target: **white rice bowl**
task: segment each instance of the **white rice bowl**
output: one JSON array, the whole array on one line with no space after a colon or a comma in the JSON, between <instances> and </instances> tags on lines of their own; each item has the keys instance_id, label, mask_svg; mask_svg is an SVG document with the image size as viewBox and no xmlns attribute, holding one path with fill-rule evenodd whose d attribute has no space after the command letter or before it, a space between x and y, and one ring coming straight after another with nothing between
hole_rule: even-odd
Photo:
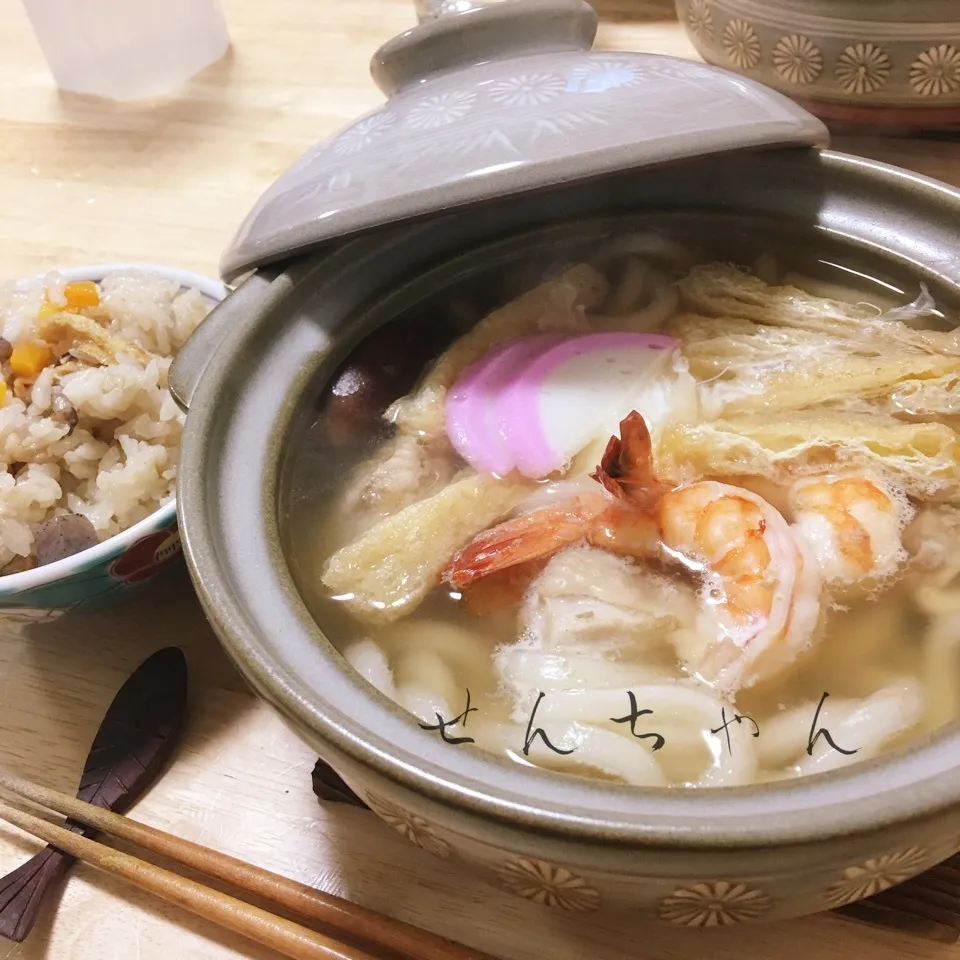
<instances>
[{"instance_id":1,"label":"white rice bowl","mask_svg":"<svg viewBox=\"0 0 960 960\"><path fill-rule=\"evenodd\" d=\"M87 518L101 543L127 529L174 500L183 416L167 389L168 370L177 351L226 291L220 284L192 274L151 266L118 266L67 271L32 280L9 282L0 288L0 335L13 346L35 339L42 310L65 306L64 285L74 279L95 279L100 289L100 304L93 312L99 327L117 344L135 344L130 354L118 350L109 362L95 362L67 350L59 342L56 363L47 366L32 380L13 377L8 360L2 364L7 390L0 411L0 574L15 574L36 566L36 534L47 521L72 513ZM63 410L72 411L65 423Z\"/></svg>"}]
</instances>

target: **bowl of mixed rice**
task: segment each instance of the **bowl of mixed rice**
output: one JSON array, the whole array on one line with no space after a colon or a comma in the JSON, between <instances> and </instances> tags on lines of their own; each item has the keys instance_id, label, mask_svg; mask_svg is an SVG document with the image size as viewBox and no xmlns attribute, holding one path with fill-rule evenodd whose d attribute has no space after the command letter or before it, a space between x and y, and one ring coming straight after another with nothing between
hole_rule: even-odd
<instances>
[{"instance_id":1,"label":"bowl of mixed rice","mask_svg":"<svg viewBox=\"0 0 960 960\"><path fill-rule=\"evenodd\" d=\"M181 557L174 495L183 415L168 392L167 372L178 350L227 291L220 282L186 271L153 265L113 264L65 270L38 278L9 282L0 288L0 617L31 621L53 619L69 611L95 607L124 596Z\"/></svg>"}]
</instances>

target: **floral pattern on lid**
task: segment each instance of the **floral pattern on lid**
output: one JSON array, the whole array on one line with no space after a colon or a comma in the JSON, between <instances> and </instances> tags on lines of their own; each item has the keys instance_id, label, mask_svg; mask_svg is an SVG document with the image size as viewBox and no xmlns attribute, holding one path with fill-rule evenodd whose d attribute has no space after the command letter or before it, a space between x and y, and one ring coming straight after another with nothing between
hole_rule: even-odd
<instances>
[{"instance_id":1,"label":"floral pattern on lid","mask_svg":"<svg viewBox=\"0 0 960 960\"><path fill-rule=\"evenodd\" d=\"M571 92L587 92L594 93L628 87L636 87L643 83L644 71L639 65L628 60L618 60L606 58L589 61L571 71L568 76L566 89Z\"/></svg>"},{"instance_id":2,"label":"floral pattern on lid","mask_svg":"<svg viewBox=\"0 0 960 960\"><path fill-rule=\"evenodd\" d=\"M489 98L496 105L513 109L536 107L547 103L563 95L567 87L567 82L562 75L544 73L540 74L532 73L508 78L492 83L489 89Z\"/></svg>"},{"instance_id":3,"label":"floral pattern on lid","mask_svg":"<svg viewBox=\"0 0 960 960\"><path fill-rule=\"evenodd\" d=\"M456 122L469 114L476 103L476 94L469 91L454 91L425 98L414 105L408 112L404 121L407 126L417 129L434 129Z\"/></svg>"},{"instance_id":4,"label":"floral pattern on lid","mask_svg":"<svg viewBox=\"0 0 960 960\"><path fill-rule=\"evenodd\" d=\"M824 145L827 130L807 112L775 91L705 64L651 54L592 52L585 48L558 52L550 12L556 5L568 17L579 9L579 0L543 0L537 7L515 0L503 1L462 16L464 34L455 40L469 61L469 27L499 18L507 48L511 15L524 16L529 35L525 48L516 37L507 52L465 65L436 64L435 43L423 56L429 61L414 82L404 82L417 55L415 30L399 40L405 58L394 61L381 85L397 88L385 106L358 120L331 140L312 148L269 188L247 218L221 262L224 274L231 279L258 265L361 230L459 206L612 172L733 150L780 145ZM723 34L733 57L748 65L759 55L759 39L746 21L728 23ZM543 13L542 49L536 47L530 9ZM487 30L482 42L492 44Z\"/></svg>"},{"instance_id":5,"label":"floral pattern on lid","mask_svg":"<svg viewBox=\"0 0 960 960\"><path fill-rule=\"evenodd\" d=\"M376 144L396 123L396 115L386 111L381 111L365 118L346 130L336 138L333 144L333 152L339 155L350 155L359 153Z\"/></svg>"}]
</instances>

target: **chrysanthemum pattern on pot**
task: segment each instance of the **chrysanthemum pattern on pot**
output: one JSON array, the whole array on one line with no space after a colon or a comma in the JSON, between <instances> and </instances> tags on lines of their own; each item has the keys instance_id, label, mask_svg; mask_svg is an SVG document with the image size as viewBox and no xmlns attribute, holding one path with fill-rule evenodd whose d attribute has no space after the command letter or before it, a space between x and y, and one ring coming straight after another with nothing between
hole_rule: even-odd
<instances>
[{"instance_id":1,"label":"chrysanthemum pattern on pot","mask_svg":"<svg viewBox=\"0 0 960 960\"><path fill-rule=\"evenodd\" d=\"M702 882L679 888L659 902L657 912L659 918L675 926L692 927L706 927L729 926L760 919L772 909L772 899L765 891L751 885L724 880Z\"/></svg>"},{"instance_id":2,"label":"chrysanthemum pattern on pot","mask_svg":"<svg viewBox=\"0 0 960 960\"><path fill-rule=\"evenodd\" d=\"M955 23L917 22L902 24L895 20L835 19L819 15L800 15L799 7L781 0L760 6L752 0L677 0L680 16L696 48L707 61L742 73L792 95L868 105L960 107L960 18Z\"/></svg>"},{"instance_id":3,"label":"chrysanthemum pattern on pot","mask_svg":"<svg viewBox=\"0 0 960 960\"><path fill-rule=\"evenodd\" d=\"M569 912L588 912L596 910L601 906L601 897L598 891L585 879L566 867L553 865L537 859L513 858L498 865L494 870L502 886L514 894L537 904Z\"/></svg>"},{"instance_id":4,"label":"chrysanthemum pattern on pot","mask_svg":"<svg viewBox=\"0 0 960 960\"><path fill-rule=\"evenodd\" d=\"M828 888L825 894L825 902L831 909L873 896L909 879L922 871L930 861L929 854L921 848L912 847L904 850L882 855L844 869L842 878Z\"/></svg>"},{"instance_id":5,"label":"chrysanthemum pattern on pot","mask_svg":"<svg viewBox=\"0 0 960 960\"><path fill-rule=\"evenodd\" d=\"M761 47L759 37L750 23L741 19L730 20L723 31L722 46L731 63L742 70L752 70L761 60Z\"/></svg>"},{"instance_id":6,"label":"chrysanthemum pattern on pot","mask_svg":"<svg viewBox=\"0 0 960 960\"><path fill-rule=\"evenodd\" d=\"M711 10L707 0L690 0L686 20L688 26L691 32L696 38L710 43L714 36L714 25Z\"/></svg>"},{"instance_id":7,"label":"chrysanthemum pattern on pot","mask_svg":"<svg viewBox=\"0 0 960 960\"><path fill-rule=\"evenodd\" d=\"M822 862L800 871L788 861L770 871L740 876L716 876L683 882L663 876L656 880L606 871L599 863L594 871L532 854L513 853L484 837L465 835L441 818L438 824L408 810L405 805L357 787L370 809L403 837L429 853L481 869L501 890L541 906L564 913L586 913L601 910L651 911L660 921L676 927L709 928L772 921L798 914L836 909L881 893L932 868L959 853L960 840L950 834L926 836L918 844L871 856L838 869Z\"/></svg>"},{"instance_id":8,"label":"chrysanthemum pattern on pot","mask_svg":"<svg viewBox=\"0 0 960 960\"><path fill-rule=\"evenodd\" d=\"M910 80L914 90L924 97L935 97L947 95L960 90L960 49L949 44L939 44L922 53L910 66Z\"/></svg>"},{"instance_id":9,"label":"chrysanthemum pattern on pot","mask_svg":"<svg viewBox=\"0 0 960 960\"><path fill-rule=\"evenodd\" d=\"M890 57L883 48L872 43L856 43L845 48L839 57L835 69L835 74L840 84L847 93L861 95L873 93L881 89L887 83L892 67Z\"/></svg>"},{"instance_id":10,"label":"chrysanthemum pattern on pot","mask_svg":"<svg viewBox=\"0 0 960 960\"><path fill-rule=\"evenodd\" d=\"M793 34L782 38L773 49L772 60L775 71L784 81L797 86L804 86L814 82L823 71L824 63L822 53L809 37L798 34Z\"/></svg>"},{"instance_id":11,"label":"chrysanthemum pattern on pot","mask_svg":"<svg viewBox=\"0 0 960 960\"><path fill-rule=\"evenodd\" d=\"M407 840L429 853L444 859L449 858L451 853L450 846L445 840L438 836L433 826L423 818L373 794L367 793L364 800L372 811Z\"/></svg>"}]
</instances>

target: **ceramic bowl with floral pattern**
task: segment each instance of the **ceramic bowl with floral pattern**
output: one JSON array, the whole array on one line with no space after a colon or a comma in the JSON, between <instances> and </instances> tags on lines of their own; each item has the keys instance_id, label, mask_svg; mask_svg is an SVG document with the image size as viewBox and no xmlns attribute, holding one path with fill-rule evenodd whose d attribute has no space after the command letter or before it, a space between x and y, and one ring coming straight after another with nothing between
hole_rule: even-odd
<instances>
[{"instance_id":1,"label":"ceramic bowl with floral pattern","mask_svg":"<svg viewBox=\"0 0 960 960\"><path fill-rule=\"evenodd\" d=\"M953 0L914 0L907 2L868 0L706 0L677 0L678 14L699 54L708 62L751 77L794 98L825 120L908 129L946 127L960 125L960 6Z\"/></svg>"},{"instance_id":2,"label":"ceramic bowl with floral pattern","mask_svg":"<svg viewBox=\"0 0 960 960\"><path fill-rule=\"evenodd\" d=\"M182 557L175 502L171 500L142 520L116 535L78 553L32 569L0 577L0 618L26 622L47 622L68 612L98 608L124 598ZM185 270L151 264L122 264L118 263L65 269L59 272L67 281L86 280L101 281L108 273L133 267L174 280L184 288L196 289L207 299L218 303L226 296L226 289L221 282Z\"/></svg>"}]
</instances>

